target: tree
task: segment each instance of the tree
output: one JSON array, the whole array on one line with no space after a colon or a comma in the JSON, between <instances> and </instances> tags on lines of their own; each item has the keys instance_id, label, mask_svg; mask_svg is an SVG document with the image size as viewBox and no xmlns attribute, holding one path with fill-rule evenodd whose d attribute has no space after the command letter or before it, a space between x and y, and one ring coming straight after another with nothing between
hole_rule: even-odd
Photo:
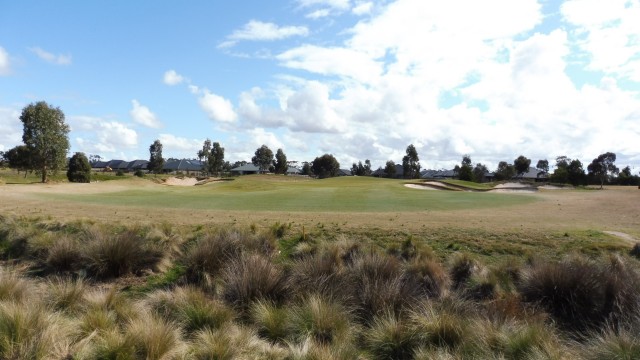
<instances>
[{"instance_id":1,"label":"tree","mask_svg":"<svg viewBox=\"0 0 640 360\"><path fill-rule=\"evenodd\" d=\"M420 169L419 158L416 150L413 144L410 144L406 149L406 154L403 158L402 162L403 166L403 177L412 179L419 177L420 173Z\"/></svg>"},{"instance_id":2,"label":"tree","mask_svg":"<svg viewBox=\"0 0 640 360\"><path fill-rule=\"evenodd\" d=\"M515 174L515 170L514 166L504 161L500 161L497 169L495 172L495 176L496 180L507 180L512 178Z\"/></svg>"},{"instance_id":3,"label":"tree","mask_svg":"<svg viewBox=\"0 0 640 360\"><path fill-rule=\"evenodd\" d=\"M359 164L353 163L351 169L352 175L359 176L370 176L372 172L371 171L371 165L370 160L366 159L364 164L360 161L357 163Z\"/></svg>"},{"instance_id":4,"label":"tree","mask_svg":"<svg viewBox=\"0 0 640 360\"><path fill-rule=\"evenodd\" d=\"M385 173L386 177L391 178L395 177L396 173L396 167L395 163L391 160L390 160L386 162L384 170L384 175Z\"/></svg>"},{"instance_id":5,"label":"tree","mask_svg":"<svg viewBox=\"0 0 640 360\"><path fill-rule=\"evenodd\" d=\"M255 155L252 159L252 163L260 169L260 173L268 170L272 163L274 158L273 153L266 145L263 145L255 151Z\"/></svg>"},{"instance_id":6,"label":"tree","mask_svg":"<svg viewBox=\"0 0 640 360\"><path fill-rule=\"evenodd\" d=\"M471 159L469 155L464 155L461 164L461 166L459 167L457 172L459 181L460 180L469 181L473 181L474 179Z\"/></svg>"},{"instance_id":7,"label":"tree","mask_svg":"<svg viewBox=\"0 0 640 360\"><path fill-rule=\"evenodd\" d=\"M596 158L589 164L587 168L590 175L597 177L600 181L600 189L602 189L605 181L608 179L609 174L619 174L619 169L615 166L616 154L614 153L608 152L600 155Z\"/></svg>"},{"instance_id":8,"label":"tree","mask_svg":"<svg viewBox=\"0 0 640 360\"><path fill-rule=\"evenodd\" d=\"M287 157L286 156L282 149L279 148L276 153L275 157L275 161L274 165L276 174L286 174L288 169Z\"/></svg>"},{"instance_id":9,"label":"tree","mask_svg":"<svg viewBox=\"0 0 640 360\"><path fill-rule=\"evenodd\" d=\"M207 161L208 172L211 174L218 175L222 172L225 164L224 157L224 148L220 146L219 142L213 142Z\"/></svg>"},{"instance_id":10,"label":"tree","mask_svg":"<svg viewBox=\"0 0 640 360\"><path fill-rule=\"evenodd\" d=\"M489 172L487 167L481 163L477 163L473 170L473 177L475 181L480 183L484 181L485 175Z\"/></svg>"},{"instance_id":11,"label":"tree","mask_svg":"<svg viewBox=\"0 0 640 360\"><path fill-rule=\"evenodd\" d=\"M7 151L4 155L4 157L10 168L15 169L19 172L24 170L26 179L28 170L32 169L31 162L31 155L29 149L26 145L19 145Z\"/></svg>"},{"instance_id":12,"label":"tree","mask_svg":"<svg viewBox=\"0 0 640 360\"><path fill-rule=\"evenodd\" d=\"M340 169L340 165L333 155L327 154L315 158L311 165L311 169L316 176L321 179L329 177L333 177L337 176Z\"/></svg>"},{"instance_id":13,"label":"tree","mask_svg":"<svg viewBox=\"0 0 640 360\"><path fill-rule=\"evenodd\" d=\"M305 161L303 164L301 172L302 175L310 176L313 174L310 163Z\"/></svg>"},{"instance_id":14,"label":"tree","mask_svg":"<svg viewBox=\"0 0 640 360\"><path fill-rule=\"evenodd\" d=\"M586 176L583 167L582 163L578 160L572 160L569 164L566 169L567 173L567 179L569 183L575 186L582 185L586 184Z\"/></svg>"},{"instance_id":15,"label":"tree","mask_svg":"<svg viewBox=\"0 0 640 360\"><path fill-rule=\"evenodd\" d=\"M162 153L163 145L159 140L155 140L153 144L149 147L150 157L148 165L148 170L156 174L162 172L164 164L164 158L162 157Z\"/></svg>"},{"instance_id":16,"label":"tree","mask_svg":"<svg viewBox=\"0 0 640 360\"><path fill-rule=\"evenodd\" d=\"M84 153L80 152L76 152L71 158L68 165L67 176L69 182L89 183L91 178L91 166L88 159Z\"/></svg>"},{"instance_id":17,"label":"tree","mask_svg":"<svg viewBox=\"0 0 640 360\"><path fill-rule=\"evenodd\" d=\"M514 167L517 175L520 176L528 171L531 163L531 160L522 155L521 155L516 159L514 161Z\"/></svg>"},{"instance_id":18,"label":"tree","mask_svg":"<svg viewBox=\"0 0 640 360\"><path fill-rule=\"evenodd\" d=\"M545 160L538 160L537 164L536 165L536 169L539 170L539 174L548 174L549 170L549 164L548 160L544 159Z\"/></svg>"},{"instance_id":19,"label":"tree","mask_svg":"<svg viewBox=\"0 0 640 360\"><path fill-rule=\"evenodd\" d=\"M627 166L621 170L617 178L617 183L620 185L640 185L640 177L632 175L631 167Z\"/></svg>"},{"instance_id":20,"label":"tree","mask_svg":"<svg viewBox=\"0 0 640 360\"><path fill-rule=\"evenodd\" d=\"M55 173L66 165L66 156L70 146L68 136L70 129L66 123L64 114L60 108L54 108L43 101L27 105L22 111L20 118L23 124L23 141L29 150L30 158L30 168L37 171L41 174L43 183L47 181L48 176L50 172Z\"/></svg>"},{"instance_id":21,"label":"tree","mask_svg":"<svg viewBox=\"0 0 640 360\"><path fill-rule=\"evenodd\" d=\"M210 139L208 138L204 141L202 149L198 151L197 156L199 160L203 163L203 171L208 177L209 173L209 168L208 163L209 157L211 153L212 144Z\"/></svg>"},{"instance_id":22,"label":"tree","mask_svg":"<svg viewBox=\"0 0 640 360\"><path fill-rule=\"evenodd\" d=\"M94 164L101 161L102 159L103 158L99 155L95 154L90 154L88 159L90 164Z\"/></svg>"}]
</instances>

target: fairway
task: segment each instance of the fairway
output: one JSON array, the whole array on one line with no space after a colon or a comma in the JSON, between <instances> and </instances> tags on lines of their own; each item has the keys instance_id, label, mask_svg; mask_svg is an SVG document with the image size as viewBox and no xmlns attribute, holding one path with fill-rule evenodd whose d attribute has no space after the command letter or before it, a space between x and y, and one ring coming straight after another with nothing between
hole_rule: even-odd
<instances>
[{"instance_id":1,"label":"fairway","mask_svg":"<svg viewBox=\"0 0 640 360\"><path fill-rule=\"evenodd\" d=\"M122 191L88 194L60 194L42 193L38 195L47 200L90 203L111 206L138 206L156 208L200 209L211 210L311 212L405 212L437 210L477 209L520 204L535 201L531 196L445 191L422 191L403 187L405 181L360 177L348 177L317 180L302 178L258 175L240 177L231 181L223 181L200 186L172 186L134 187Z\"/></svg>"}]
</instances>

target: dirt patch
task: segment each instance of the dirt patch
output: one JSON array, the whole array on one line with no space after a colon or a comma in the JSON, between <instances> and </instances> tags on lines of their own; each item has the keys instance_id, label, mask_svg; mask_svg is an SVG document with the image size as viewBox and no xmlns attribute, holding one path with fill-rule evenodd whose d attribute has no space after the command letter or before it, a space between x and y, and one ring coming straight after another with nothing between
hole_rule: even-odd
<instances>
[{"instance_id":1,"label":"dirt patch","mask_svg":"<svg viewBox=\"0 0 640 360\"><path fill-rule=\"evenodd\" d=\"M172 177L167 179L166 179L164 183L165 185L174 186L194 186L199 181L195 178L188 178L190 177L182 178Z\"/></svg>"},{"instance_id":2,"label":"dirt patch","mask_svg":"<svg viewBox=\"0 0 640 360\"><path fill-rule=\"evenodd\" d=\"M638 240L626 233L615 231L603 231L604 233L615 236L621 239L625 240L630 244L634 244L638 243Z\"/></svg>"}]
</instances>

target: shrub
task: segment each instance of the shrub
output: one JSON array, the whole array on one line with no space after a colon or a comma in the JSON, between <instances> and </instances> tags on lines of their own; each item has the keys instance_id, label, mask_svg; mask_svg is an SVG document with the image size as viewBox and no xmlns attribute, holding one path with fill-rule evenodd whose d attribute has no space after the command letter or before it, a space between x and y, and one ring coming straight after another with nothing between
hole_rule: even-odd
<instances>
[{"instance_id":1,"label":"shrub","mask_svg":"<svg viewBox=\"0 0 640 360\"><path fill-rule=\"evenodd\" d=\"M91 166L85 154L81 152L76 152L69 161L67 173L68 182L89 183L91 178Z\"/></svg>"},{"instance_id":2,"label":"shrub","mask_svg":"<svg viewBox=\"0 0 640 360\"><path fill-rule=\"evenodd\" d=\"M106 278L119 277L126 274L133 273L139 273L143 270L148 269L155 269L155 266L159 264L164 254L160 251L145 245L144 241L134 233L129 231L115 236L109 236L94 231L92 235L93 238L89 240L83 253L84 262L90 273L100 278Z\"/></svg>"},{"instance_id":3,"label":"shrub","mask_svg":"<svg viewBox=\"0 0 640 360\"><path fill-rule=\"evenodd\" d=\"M373 320L372 326L364 333L366 348L374 358L383 359L411 359L417 344L417 338L415 332L405 323L399 319L392 313L387 313L380 316L376 316Z\"/></svg>"},{"instance_id":4,"label":"shrub","mask_svg":"<svg viewBox=\"0 0 640 360\"><path fill-rule=\"evenodd\" d=\"M223 275L224 286L222 295L226 302L235 307L246 310L252 301L261 299L273 301L277 303L281 301L285 298L287 292L286 279L282 270L266 258L256 254L251 255L245 255L232 261L224 270Z\"/></svg>"},{"instance_id":5,"label":"shrub","mask_svg":"<svg viewBox=\"0 0 640 360\"><path fill-rule=\"evenodd\" d=\"M145 175L143 171L138 169L134 172L134 176L138 177L143 178Z\"/></svg>"},{"instance_id":6,"label":"shrub","mask_svg":"<svg viewBox=\"0 0 640 360\"><path fill-rule=\"evenodd\" d=\"M123 171L121 170L119 170L116 172L116 176L123 176L125 175Z\"/></svg>"}]
</instances>

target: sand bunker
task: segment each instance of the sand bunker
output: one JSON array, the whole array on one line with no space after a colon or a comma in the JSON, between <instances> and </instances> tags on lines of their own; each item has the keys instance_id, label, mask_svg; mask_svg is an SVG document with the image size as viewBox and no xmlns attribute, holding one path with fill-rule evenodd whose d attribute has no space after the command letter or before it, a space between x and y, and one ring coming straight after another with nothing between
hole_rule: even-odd
<instances>
[{"instance_id":1,"label":"sand bunker","mask_svg":"<svg viewBox=\"0 0 640 360\"><path fill-rule=\"evenodd\" d=\"M180 178L173 177L166 179L164 183L165 185L176 186L194 186L199 181L195 178L191 178L187 177L182 179Z\"/></svg>"},{"instance_id":2,"label":"sand bunker","mask_svg":"<svg viewBox=\"0 0 640 360\"><path fill-rule=\"evenodd\" d=\"M436 188L431 186L426 185L410 184L405 184L404 186L408 188L423 190L440 190Z\"/></svg>"},{"instance_id":3,"label":"sand bunker","mask_svg":"<svg viewBox=\"0 0 640 360\"><path fill-rule=\"evenodd\" d=\"M527 184L525 184L514 182L509 182L511 183L506 183L497 185L493 188L495 189L510 188L508 189L519 188L527 188L531 186Z\"/></svg>"}]
</instances>

